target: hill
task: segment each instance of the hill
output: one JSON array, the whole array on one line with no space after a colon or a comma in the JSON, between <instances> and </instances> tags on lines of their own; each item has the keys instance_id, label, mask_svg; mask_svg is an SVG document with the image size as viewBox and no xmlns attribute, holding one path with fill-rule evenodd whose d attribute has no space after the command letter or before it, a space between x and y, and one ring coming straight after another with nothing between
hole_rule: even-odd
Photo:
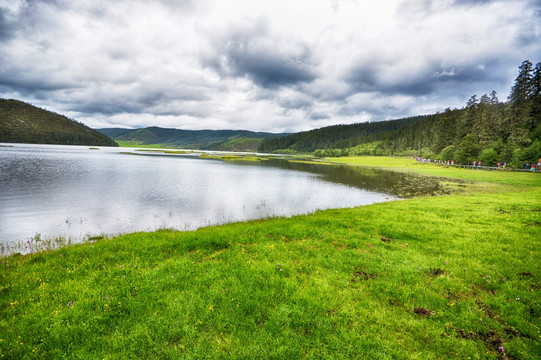
<instances>
[{"instance_id":1,"label":"hill","mask_svg":"<svg viewBox=\"0 0 541 360\"><path fill-rule=\"evenodd\" d=\"M51 112L17 100L0 99L0 142L50 144L82 145L105 146L118 146L113 140L102 134L82 124L57 113Z\"/></svg>"},{"instance_id":2,"label":"hill","mask_svg":"<svg viewBox=\"0 0 541 360\"><path fill-rule=\"evenodd\" d=\"M288 134L277 134L262 132L254 132L243 130L186 130L155 127L148 127L139 129L125 129L115 128L95 129L98 131L118 141L127 145L153 145L157 144L166 147L197 149L208 150L237 151L256 151L263 140L285 135Z\"/></svg>"},{"instance_id":3,"label":"hill","mask_svg":"<svg viewBox=\"0 0 541 360\"><path fill-rule=\"evenodd\" d=\"M442 113L425 116L371 123L332 126L264 141L258 149L263 152L282 152L313 153L318 156L369 155L411 155L432 159L451 160L461 164L469 164L473 161L480 161L487 166L495 166L499 163L520 167L526 163L537 163L541 156L541 62L534 67L530 61L526 59L519 68L519 73L507 102L500 102L494 90L490 95L484 94L479 98L474 94L463 109L447 109Z\"/></svg>"},{"instance_id":4,"label":"hill","mask_svg":"<svg viewBox=\"0 0 541 360\"><path fill-rule=\"evenodd\" d=\"M347 125L336 125L293 134L287 136L267 140L262 143L260 147L260 151L265 152L313 152L318 149L346 148L377 139L401 128L409 126L418 121L426 119L426 115L408 118L368 123L362 123Z\"/></svg>"}]
</instances>

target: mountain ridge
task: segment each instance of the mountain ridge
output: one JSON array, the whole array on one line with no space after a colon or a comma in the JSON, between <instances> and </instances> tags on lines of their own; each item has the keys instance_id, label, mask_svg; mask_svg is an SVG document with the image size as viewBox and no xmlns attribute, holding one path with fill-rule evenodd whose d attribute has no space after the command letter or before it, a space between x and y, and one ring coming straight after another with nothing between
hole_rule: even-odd
<instances>
[{"instance_id":1,"label":"mountain ridge","mask_svg":"<svg viewBox=\"0 0 541 360\"><path fill-rule=\"evenodd\" d=\"M137 129L111 128L101 128L96 130L112 138L125 144L142 145L156 145L203 150L242 151L256 151L263 140L281 136L289 135L289 133L283 133L257 132L246 130L212 130L208 129L200 130L189 130L153 126Z\"/></svg>"}]
</instances>

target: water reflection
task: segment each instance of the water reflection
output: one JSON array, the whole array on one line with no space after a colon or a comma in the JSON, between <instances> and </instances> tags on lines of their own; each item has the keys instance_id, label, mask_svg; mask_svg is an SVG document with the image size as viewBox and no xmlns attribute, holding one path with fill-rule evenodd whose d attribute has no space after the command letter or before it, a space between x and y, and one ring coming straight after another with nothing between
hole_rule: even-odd
<instances>
[{"instance_id":1,"label":"water reflection","mask_svg":"<svg viewBox=\"0 0 541 360\"><path fill-rule=\"evenodd\" d=\"M323 165L304 162L291 162L280 160L263 161L263 165L277 167L284 169L302 171L320 175L324 180L372 191L389 194L402 198L406 198L427 195L437 195L450 193L450 187L445 185L440 178L419 175L411 173L391 171L373 168L348 166L344 165ZM450 182L457 184L463 182L459 180L446 179L447 184Z\"/></svg>"},{"instance_id":2,"label":"water reflection","mask_svg":"<svg viewBox=\"0 0 541 360\"><path fill-rule=\"evenodd\" d=\"M100 234L113 234L138 231L150 231L159 228L192 229L206 225L274 216L287 216L312 212L320 209L359 206L388 200L389 194L354 188L345 184L334 183L315 172L269 166L248 166L217 161L205 161L191 157L135 156L121 154L118 150L105 149L94 151L84 147L76 147L16 145L12 148L0 148L0 244L26 241L38 233L43 238L63 236L77 240Z\"/></svg>"},{"instance_id":3,"label":"water reflection","mask_svg":"<svg viewBox=\"0 0 541 360\"><path fill-rule=\"evenodd\" d=\"M307 213L322 209L359 206L405 197L427 194L439 194L448 191L437 179L376 169L270 160L258 162L227 162L190 156L136 156L122 154L123 149L103 149L96 151L86 147L62 146L15 145L11 148L0 148L0 245L27 241L38 233L43 238L63 236L76 241L100 234L114 234L139 231L151 231L159 228L192 229L213 224L274 216L288 216Z\"/></svg>"}]
</instances>

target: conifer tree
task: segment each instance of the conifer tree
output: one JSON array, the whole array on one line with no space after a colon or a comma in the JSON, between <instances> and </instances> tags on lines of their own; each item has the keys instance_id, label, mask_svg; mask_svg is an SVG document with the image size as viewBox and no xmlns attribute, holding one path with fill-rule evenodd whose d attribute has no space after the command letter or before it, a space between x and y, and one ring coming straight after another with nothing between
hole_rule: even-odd
<instances>
[{"instance_id":1,"label":"conifer tree","mask_svg":"<svg viewBox=\"0 0 541 360\"><path fill-rule=\"evenodd\" d=\"M509 97L509 101L515 106L519 106L532 97L533 93L533 83L532 64L529 60L525 60L519 68L519 74L515 81L515 85L512 87L510 96Z\"/></svg>"},{"instance_id":2,"label":"conifer tree","mask_svg":"<svg viewBox=\"0 0 541 360\"><path fill-rule=\"evenodd\" d=\"M536 64L533 76L532 83L532 115L537 122L541 122L541 62Z\"/></svg>"},{"instance_id":3,"label":"conifer tree","mask_svg":"<svg viewBox=\"0 0 541 360\"><path fill-rule=\"evenodd\" d=\"M508 118L509 128L509 132L515 134L512 138L523 140L521 138L524 132L519 129L523 129L529 131L534 127L535 121L532 115L533 106L534 86L533 66L530 60L525 60L519 68L519 73L511 90L511 93L509 97L509 102L511 106Z\"/></svg>"}]
</instances>

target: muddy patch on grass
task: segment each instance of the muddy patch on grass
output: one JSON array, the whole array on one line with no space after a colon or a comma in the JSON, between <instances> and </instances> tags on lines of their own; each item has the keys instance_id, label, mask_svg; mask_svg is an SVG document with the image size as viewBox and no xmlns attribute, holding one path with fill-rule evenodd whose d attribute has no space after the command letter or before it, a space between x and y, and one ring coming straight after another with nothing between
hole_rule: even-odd
<instances>
[{"instance_id":1,"label":"muddy patch on grass","mask_svg":"<svg viewBox=\"0 0 541 360\"><path fill-rule=\"evenodd\" d=\"M357 269L354 273L351 282L364 281L372 279L376 277L378 275L370 273L369 273L361 269Z\"/></svg>"},{"instance_id":2,"label":"muddy patch on grass","mask_svg":"<svg viewBox=\"0 0 541 360\"><path fill-rule=\"evenodd\" d=\"M429 316L431 315L431 311L425 308L421 307L417 307L415 308L414 309L414 313L419 316Z\"/></svg>"},{"instance_id":3,"label":"muddy patch on grass","mask_svg":"<svg viewBox=\"0 0 541 360\"><path fill-rule=\"evenodd\" d=\"M428 270L428 272L431 277L435 277L443 275L446 275L446 272L443 270L439 268L432 268Z\"/></svg>"},{"instance_id":4,"label":"muddy patch on grass","mask_svg":"<svg viewBox=\"0 0 541 360\"><path fill-rule=\"evenodd\" d=\"M462 338L472 340L479 340L483 342L486 346L497 352L499 359L514 359L504 352L504 340L495 330L490 330L485 333L468 332L462 329L455 329L456 333Z\"/></svg>"}]
</instances>

